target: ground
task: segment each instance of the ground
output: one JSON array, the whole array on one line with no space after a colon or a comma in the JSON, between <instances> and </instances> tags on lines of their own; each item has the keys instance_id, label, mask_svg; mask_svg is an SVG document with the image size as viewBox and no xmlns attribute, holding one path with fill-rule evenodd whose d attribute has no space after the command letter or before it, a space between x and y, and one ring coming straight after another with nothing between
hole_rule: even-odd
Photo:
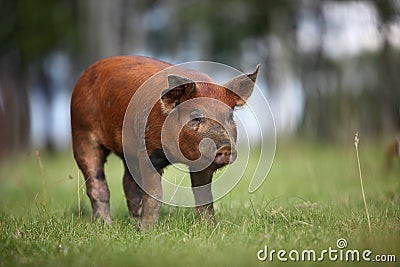
<instances>
[{"instance_id":1,"label":"ground","mask_svg":"<svg viewBox=\"0 0 400 267\"><path fill-rule=\"evenodd\" d=\"M0 266L228 266L271 266L280 263L277 252L263 262L257 259L257 255L265 256L263 249L267 246L268 254L273 250L283 250L287 252L281 256L291 262L289 252L296 249L303 266L316 265L346 266L355 265L354 261L346 262L344 256L348 250L364 251L371 250L370 260L376 260L375 256L380 255L388 261L396 257L396 262L379 263L379 266L395 266L400 260L400 161L389 174L383 170L384 144L360 140L359 151L365 194L371 220L371 232L369 232L366 214L361 192L356 153L351 139L346 145L323 144L297 140L278 140L276 155L271 171L261 188L251 195L247 191L252 168L246 171L244 178L232 192L216 203L217 224L211 226L195 219L193 208L174 208L163 205L157 230L150 233L136 232L129 218L122 187L122 164L114 155L109 158L106 168L111 194L112 227L92 221L89 201L82 186L83 180L70 151L57 154L42 153L40 157L43 166L45 186L43 191L41 169L34 151L8 159L0 164ZM329 260L328 253L324 254L324 261L319 261L322 251L330 249L342 254L342 260ZM301 254L305 250L316 250L315 262L302 261ZM336 242L344 238L348 245L340 250ZM167 170L165 175L171 177L176 174ZM366 265L375 266L376 262L371 262Z\"/></svg>"}]
</instances>

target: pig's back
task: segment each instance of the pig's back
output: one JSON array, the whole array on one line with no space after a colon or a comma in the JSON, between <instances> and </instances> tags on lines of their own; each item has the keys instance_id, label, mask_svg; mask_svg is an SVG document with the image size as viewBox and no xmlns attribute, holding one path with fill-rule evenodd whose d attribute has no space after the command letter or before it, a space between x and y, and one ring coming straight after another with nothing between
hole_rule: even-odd
<instances>
[{"instance_id":1,"label":"pig's back","mask_svg":"<svg viewBox=\"0 0 400 267\"><path fill-rule=\"evenodd\" d=\"M122 125L126 109L133 95L140 86L149 78L160 71L171 66L171 64L146 57L130 56L118 56L104 59L97 62L92 65L81 75L74 88L71 99L71 124L73 136L79 136L90 135L92 139L96 139L96 142L117 154L122 155Z\"/></svg>"}]
</instances>

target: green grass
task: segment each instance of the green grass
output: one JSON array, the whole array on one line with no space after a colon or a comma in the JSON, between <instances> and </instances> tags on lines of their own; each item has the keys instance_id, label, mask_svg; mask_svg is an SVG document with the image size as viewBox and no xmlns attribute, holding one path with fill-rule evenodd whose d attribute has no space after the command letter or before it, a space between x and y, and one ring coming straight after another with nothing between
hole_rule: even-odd
<instances>
[{"instance_id":1,"label":"green grass","mask_svg":"<svg viewBox=\"0 0 400 267\"><path fill-rule=\"evenodd\" d=\"M279 141L274 163L268 178L259 190L252 194L247 193L251 169L246 172L244 178L232 192L216 203L217 224L213 226L197 221L191 208L173 208L163 205L157 230L150 233L136 232L129 218L122 187L122 163L114 156L110 157L106 167L106 172L111 192L111 208L113 223L111 227L92 221L89 201L82 187L78 190L78 170L70 152L55 155L43 154L41 158L44 167L46 198L46 207L42 201L41 176L36 156L33 152L2 163L0 170L0 266L248 266L257 265L262 266L280 264L276 258L271 262L259 262L255 254L266 245L271 249L299 250L312 249L318 252L329 247L336 249L336 241L340 238L346 238L349 249L370 249L374 254L394 254L398 264L400 256L400 163L388 174L383 171L383 148L379 144L365 143L361 140L359 150L367 202L371 218L372 234L368 230L367 220L361 194L357 163L353 143L345 146L322 145L301 141ZM355 265L351 262L331 262L326 259L322 264L339 265ZM78 212L78 192L80 196L81 215ZM381 266L395 266L397 263L380 263ZM171 178L176 174L169 170L165 174ZM310 266L310 262L303 262L303 266Z\"/></svg>"}]
</instances>

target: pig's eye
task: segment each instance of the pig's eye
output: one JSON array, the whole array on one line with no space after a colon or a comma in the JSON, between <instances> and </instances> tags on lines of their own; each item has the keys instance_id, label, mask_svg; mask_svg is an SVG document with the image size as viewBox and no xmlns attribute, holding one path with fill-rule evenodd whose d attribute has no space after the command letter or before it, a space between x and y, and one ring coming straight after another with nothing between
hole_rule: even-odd
<instances>
[{"instance_id":1,"label":"pig's eye","mask_svg":"<svg viewBox=\"0 0 400 267\"><path fill-rule=\"evenodd\" d=\"M198 117L193 119L190 121L196 122L194 123L201 124L204 120L204 118L202 117Z\"/></svg>"},{"instance_id":2,"label":"pig's eye","mask_svg":"<svg viewBox=\"0 0 400 267\"><path fill-rule=\"evenodd\" d=\"M196 120L200 119L199 120L203 119L204 116L201 110L197 109L195 109L190 113L190 117L192 120Z\"/></svg>"},{"instance_id":3,"label":"pig's eye","mask_svg":"<svg viewBox=\"0 0 400 267\"><path fill-rule=\"evenodd\" d=\"M190 115L190 120L187 124L189 128L196 128L201 124L203 123L205 119L202 112L200 110L196 109L197 110L193 110Z\"/></svg>"},{"instance_id":4,"label":"pig's eye","mask_svg":"<svg viewBox=\"0 0 400 267\"><path fill-rule=\"evenodd\" d=\"M188 127L193 130L198 130L200 125L204 122L204 118L202 117L196 117L198 118L194 118L190 120L187 124Z\"/></svg>"}]
</instances>

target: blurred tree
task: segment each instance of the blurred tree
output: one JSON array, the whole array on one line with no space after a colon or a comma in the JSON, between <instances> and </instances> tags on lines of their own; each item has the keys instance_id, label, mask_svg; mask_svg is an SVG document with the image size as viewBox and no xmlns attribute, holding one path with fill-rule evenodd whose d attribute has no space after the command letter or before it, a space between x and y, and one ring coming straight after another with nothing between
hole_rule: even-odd
<instances>
[{"instance_id":1,"label":"blurred tree","mask_svg":"<svg viewBox=\"0 0 400 267\"><path fill-rule=\"evenodd\" d=\"M326 4L343 4L347 1L322 1L314 0L292 1L288 0L276 1L249 0L245 2L237 0L203 1L114 0L71 0L0 0L0 151L10 151L28 146L29 140L29 112L28 89L34 82L45 97L48 106L53 95L44 61L55 51L63 50L72 55L72 62L77 72L100 58L120 54L145 54L163 58L177 58L185 60L210 59L234 66L261 64L272 97L282 94L288 87L288 80L300 79L305 101L303 121L299 132L305 135L328 140L348 137L351 131L355 129L377 135L383 131L392 132L400 127L400 76L395 74L400 66L399 50L392 47L386 33L388 24L398 17L400 7L395 1L387 0L367 2L375 7L380 17L383 40L382 50L342 59L327 58L323 45L325 35L329 27L326 20ZM305 11L308 21L316 30L316 47L306 52L300 51L296 40L300 21Z\"/></svg>"},{"instance_id":2,"label":"blurred tree","mask_svg":"<svg viewBox=\"0 0 400 267\"><path fill-rule=\"evenodd\" d=\"M377 89L380 95L378 104L381 108L381 112L380 120L383 122L381 126L384 132L389 133L400 130L400 78L398 74L398 70L400 66L400 55L399 51L395 51L390 44L388 38L388 24L396 19L399 14L394 5L395 5L394 1L388 0L382 0L378 1L375 1L381 20L381 24L380 26L383 32L383 47L381 50L378 62L380 69L380 85Z\"/></svg>"},{"instance_id":3,"label":"blurred tree","mask_svg":"<svg viewBox=\"0 0 400 267\"><path fill-rule=\"evenodd\" d=\"M332 139L335 133L333 119L331 115L333 107L332 106L333 95L336 89L335 87L337 78L337 68L335 63L325 57L323 53L323 36L326 31L326 22L322 10L323 2L317 1L311 1L302 7L307 10L311 20L317 25L317 34L316 39L317 47L311 52L305 53L297 52L297 70L302 81L304 90L305 100L305 104L303 116L303 121L299 130L301 134L315 138L328 140Z\"/></svg>"},{"instance_id":4,"label":"blurred tree","mask_svg":"<svg viewBox=\"0 0 400 267\"><path fill-rule=\"evenodd\" d=\"M33 62L40 60L47 54L55 49L69 49L76 48L78 15L75 1L61 0L38 0L34 1L26 0L13 0L15 1L0 0L1 15L0 20L0 51L1 55L13 55L20 66L24 69Z\"/></svg>"},{"instance_id":5,"label":"blurred tree","mask_svg":"<svg viewBox=\"0 0 400 267\"><path fill-rule=\"evenodd\" d=\"M30 129L28 91L30 82L29 73L34 72L40 73L37 69L43 68L43 60L45 56L57 49L65 49L71 52L77 47L77 16L76 1L63 0L59 1L53 0L38 0L34 1L26 0L0 0L0 96L3 101L3 105L0 135L1 149L3 153L25 148L29 145L29 133ZM42 79L49 79L44 75ZM46 90L45 86L41 89Z\"/></svg>"},{"instance_id":6,"label":"blurred tree","mask_svg":"<svg viewBox=\"0 0 400 267\"><path fill-rule=\"evenodd\" d=\"M296 57L299 73L303 83L305 98L305 106L302 125L300 129L301 134L322 140L350 140L355 131L363 132L363 136L378 137L388 134L393 134L400 129L400 102L399 78L395 73L400 64L399 51L393 48L388 41L388 36L384 29L388 27L388 23L398 14L393 1L382 1L368 2L376 7L380 16L380 25L374 25L381 29L383 40L382 48L376 52L365 52L360 55L355 55L337 59L330 59L325 53L323 45L325 35L327 31L326 13L323 12L325 2L319 1L310 1L301 7L307 11L311 18L318 27L318 46L314 51L306 53L299 52ZM340 1L339 4L345 4L345 1ZM341 24L335 26L340 28Z\"/></svg>"},{"instance_id":7,"label":"blurred tree","mask_svg":"<svg viewBox=\"0 0 400 267\"><path fill-rule=\"evenodd\" d=\"M177 7L175 13L178 19L178 24L184 36L195 30L198 25L202 28L208 30L209 52L209 56L220 62L233 65L237 65L238 63L241 45L243 40L247 38L263 38L270 33L275 31L280 31L279 27L281 22L285 25L292 25L292 21L287 22L285 21L293 17L292 15L297 5L291 1L273 1L251 0L245 2L237 0L229 0L215 1L207 0L205 1L190 1ZM275 23L272 19L279 19L282 21ZM277 14L282 15L282 17L275 16Z\"/></svg>"}]
</instances>

